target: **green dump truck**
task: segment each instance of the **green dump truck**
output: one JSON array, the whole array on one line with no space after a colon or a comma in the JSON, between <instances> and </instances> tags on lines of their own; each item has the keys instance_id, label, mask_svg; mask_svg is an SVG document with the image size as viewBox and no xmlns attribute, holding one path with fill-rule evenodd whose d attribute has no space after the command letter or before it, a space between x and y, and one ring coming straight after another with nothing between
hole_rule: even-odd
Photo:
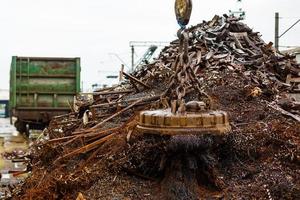
<instances>
[{"instance_id":1,"label":"green dump truck","mask_svg":"<svg viewBox=\"0 0 300 200\"><path fill-rule=\"evenodd\" d=\"M10 101L9 99L10 116L16 118L15 125L19 132L24 132L29 129L43 129L50 121L52 117L70 112L70 106L73 102L74 96L80 92L80 73L81 69L80 64L80 58L60 58L38 57L21 57L13 56L10 71Z\"/></svg>"}]
</instances>

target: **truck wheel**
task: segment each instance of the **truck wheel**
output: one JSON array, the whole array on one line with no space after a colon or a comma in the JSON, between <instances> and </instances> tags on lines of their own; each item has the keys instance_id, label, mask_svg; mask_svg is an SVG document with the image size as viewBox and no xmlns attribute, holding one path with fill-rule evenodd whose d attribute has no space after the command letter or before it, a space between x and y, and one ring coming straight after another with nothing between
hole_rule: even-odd
<instances>
[{"instance_id":1,"label":"truck wheel","mask_svg":"<svg viewBox=\"0 0 300 200\"><path fill-rule=\"evenodd\" d=\"M18 132L22 134L26 132L26 127L25 123L19 120L17 120L14 125L15 125L16 128Z\"/></svg>"}]
</instances>

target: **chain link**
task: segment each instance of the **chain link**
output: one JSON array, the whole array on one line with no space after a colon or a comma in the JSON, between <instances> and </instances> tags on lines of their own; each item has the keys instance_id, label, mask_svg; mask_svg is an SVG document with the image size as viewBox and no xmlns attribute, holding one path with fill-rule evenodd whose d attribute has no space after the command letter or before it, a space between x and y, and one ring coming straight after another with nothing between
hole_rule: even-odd
<instances>
[{"instance_id":1,"label":"chain link","mask_svg":"<svg viewBox=\"0 0 300 200\"><path fill-rule=\"evenodd\" d=\"M169 95L169 98L171 98L171 107L172 113L181 112L179 109L183 107L185 103L184 98L187 92L187 88L192 88L199 93L199 100L200 96L204 96L208 98L207 104L212 107L212 101L210 97L206 93L201 90L201 84L191 67L191 63L193 55L189 56L188 52L189 44L189 32L185 29L181 28L177 33L179 40L180 44L179 49L179 53L175 61L175 74L171 77L171 81L167 90L163 96Z\"/></svg>"}]
</instances>

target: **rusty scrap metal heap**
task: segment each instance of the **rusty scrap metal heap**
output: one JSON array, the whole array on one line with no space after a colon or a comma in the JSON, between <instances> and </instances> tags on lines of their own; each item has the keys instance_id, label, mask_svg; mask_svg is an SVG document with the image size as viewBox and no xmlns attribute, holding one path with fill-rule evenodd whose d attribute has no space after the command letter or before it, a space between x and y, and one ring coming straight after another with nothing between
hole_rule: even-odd
<instances>
[{"instance_id":1,"label":"rusty scrap metal heap","mask_svg":"<svg viewBox=\"0 0 300 200\"><path fill-rule=\"evenodd\" d=\"M146 65L130 74L124 73L127 80L118 86L95 92L93 101L79 97L73 113L54 118L44 134L49 136L50 140L38 140L32 151L32 174L22 185L14 190L14 199L75 199L83 196L87 199L177 199L237 199L243 197L247 199L297 199L300 195L300 169L299 102L289 96L290 92L295 93L299 92L299 83L289 81L291 77L295 78L300 77L300 68L293 55L282 55L273 48L271 43L267 44L260 38L259 33L255 32L235 18L224 16L216 16L210 21L188 28L188 50L189 68L191 77L179 88L171 82L177 74L180 48L179 40L174 41L164 49L153 63ZM207 137L203 135L190 135L190 137L145 135L138 130L139 111L163 109L171 106L177 90L185 102L193 102L185 107L195 108L195 100L203 99L202 103L197 102L198 107L210 105L214 111L219 109L228 113L232 130L221 138ZM172 105L180 110L180 102Z\"/></svg>"}]
</instances>

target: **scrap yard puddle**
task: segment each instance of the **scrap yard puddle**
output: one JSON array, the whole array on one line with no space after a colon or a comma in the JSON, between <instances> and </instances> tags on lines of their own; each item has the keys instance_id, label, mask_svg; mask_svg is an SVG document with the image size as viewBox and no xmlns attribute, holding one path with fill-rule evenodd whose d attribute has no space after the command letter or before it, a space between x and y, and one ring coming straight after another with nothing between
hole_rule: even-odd
<instances>
[{"instance_id":1,"label":"scrap yard puddle","mask_svg":"<svg viewBox=\"0 0 300 200\"><path fill-rule=\"evenodd\" d=\"M12 186L20 182L26 178L28 174L26 173L27 169L27 165L23 157L28 150L29 144L27 139L17 132L14 126L10 125L9 119L5 118L0 118L0 171L1 175L0 184L1 184L0 191L0 199L7 197L11 194L9 194L8 186Z\"/></svg>"}]
</instances>

